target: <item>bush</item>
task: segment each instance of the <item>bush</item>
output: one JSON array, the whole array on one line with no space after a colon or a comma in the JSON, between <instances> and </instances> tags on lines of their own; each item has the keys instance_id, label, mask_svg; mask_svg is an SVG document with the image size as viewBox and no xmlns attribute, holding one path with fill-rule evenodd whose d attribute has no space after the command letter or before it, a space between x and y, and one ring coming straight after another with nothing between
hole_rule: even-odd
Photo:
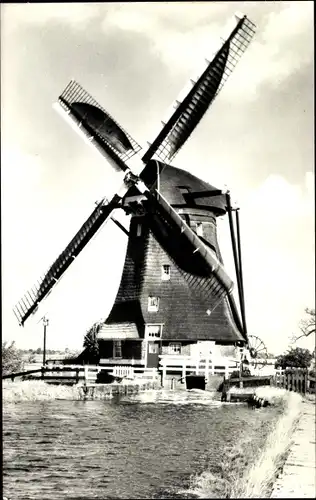
<instances>
[{"instance_id":1,"label":"bush","mask_svg":"<svg viewBox=\"0 0 316 500\"><path fill-rule=\"evenodd\" d=\"M23 370L24 364L23 358L21 352L16 348L14 340L9 346L6 341L2 343L2 376L10 374L15 372L19 372Z\"/></svg>"},{"instance_id":2,"label":"bush","mask_svg":"<svg viewBox=\"0 0 316 500\"><path fill-rule=\"evenodd\" d=\"M297 347L296 348L292 348L287 352L277 357L275 365L276 368L280 367L284 369L288 367L297 368L307 368L310 366L313 356L308 349L305 349Z\"/></svg>"}]
</instances>

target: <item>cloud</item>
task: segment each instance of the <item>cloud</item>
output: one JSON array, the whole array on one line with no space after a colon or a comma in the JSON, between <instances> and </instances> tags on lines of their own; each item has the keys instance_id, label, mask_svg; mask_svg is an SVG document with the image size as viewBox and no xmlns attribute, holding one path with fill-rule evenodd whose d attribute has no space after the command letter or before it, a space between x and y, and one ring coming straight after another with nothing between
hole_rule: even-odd
<instances>
[{"instance_id":1,"label":"cloud","mask_svg":"<svg viewBox=\"0 0 316 500\"><path fill-rule=\"evenodd\" d=\"M271 175L256 189L244 194L240 201L241 236L246 310L248 321L248 332L261 338L272 352L282 352L288 344L290 337L296 330L306 307L312 307L315 301L314 277L314 198L312 189L313 173L308 171L305 176L305 186L293 185L280 175ZM226 266L231 275L235 277L230 238L227 219L220 222L219 236Z\"/></svg>"},{"instance_id":2,"label":"cloud","mask_svg":"<svg viewBox=\"0 0 316 500\"><path fill-rule=\"evenodd\" d=\"M41 3L37 4L28 3L26 4L9 4L2 6L3 20L9 30L17 29L19 25L23 25L27 24L35 26L41 26L53 21L57 21L69 24L75 29L81 29L85 28L88 21L89 21L97 15L98 11L97 5L92 3L49 3L45 4Z\"/></svg>"}]
</instances>

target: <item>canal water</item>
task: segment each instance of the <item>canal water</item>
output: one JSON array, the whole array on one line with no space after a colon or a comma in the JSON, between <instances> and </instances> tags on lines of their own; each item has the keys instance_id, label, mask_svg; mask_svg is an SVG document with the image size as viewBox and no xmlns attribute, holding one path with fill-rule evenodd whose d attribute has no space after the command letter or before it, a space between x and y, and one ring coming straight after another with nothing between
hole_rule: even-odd
<instances>
[{"instance_id":1,"label":"canal water","mask_svg":"<svg viewBox=\"0 0 316 500\"><path fill-rule=\"evenodd\" d=\"M194 391L178 392L154 391L138 395L105 401L47 401L11 403L3 403L3 494L10 500L59 500L182 498L194 498L200 496L226 498L225 484L230 481L229 474L240 453L242 442L247 453L247 441L259 449L277 417L277 409L271 408L252 410L243 404L223 404L213 400L210 393Z\"/></svg>"}]
</instances>

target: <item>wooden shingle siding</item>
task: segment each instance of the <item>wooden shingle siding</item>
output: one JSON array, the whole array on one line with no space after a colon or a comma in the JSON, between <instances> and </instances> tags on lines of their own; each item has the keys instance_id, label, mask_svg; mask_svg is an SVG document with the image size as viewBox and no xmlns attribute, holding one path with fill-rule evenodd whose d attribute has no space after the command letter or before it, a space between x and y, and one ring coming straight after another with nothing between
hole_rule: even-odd
<instances>
[{"instance_id":1,"label":"wooden shingle siding","mask_svg":"<svg viewBox=\"0 0 316 500\"><path fill-rule=\"evenodd\" d=\"M120 285L113 308L102 330L102 337L106 338L108 324L108 335L114 324L118 330L126 328L126 321L136 326L139 337L144 338L144 324L163 324L162 339L173 341L184 339L194 342L198 340L213 340L219 343L232 343L245 340L232 314L228 298L223 296L218 303L218 296L210 288L202 290L203 285L217 286L214 277L201 277L197 279L195 265L198 260L184 248L180 248L173 254L183 256L181 264L166 253L151 230L152 214L147 214L140 216L133 216L131 220L129 241ZM191 191L208 191L216 189L188 173L168 166L161 175L160 190L167 199L180 210L184 211L188 222L192 226L198 222L203 223L203 239L215 252L221 263L222 259L217 239L216 216L223 214L225 209L224 198L220 196L198 199L192 207L186 204L179 186L188 186ZM157 312L148 312L148 296L159 297L159 308ZM161 270L163 265L170 265L170 280L161 280ZM165 229L160 225L159 239ZM137 233L137 227L140 223L141 233ZM207 309L212 312L207 315Z\"/></svg>"}]
</instances>

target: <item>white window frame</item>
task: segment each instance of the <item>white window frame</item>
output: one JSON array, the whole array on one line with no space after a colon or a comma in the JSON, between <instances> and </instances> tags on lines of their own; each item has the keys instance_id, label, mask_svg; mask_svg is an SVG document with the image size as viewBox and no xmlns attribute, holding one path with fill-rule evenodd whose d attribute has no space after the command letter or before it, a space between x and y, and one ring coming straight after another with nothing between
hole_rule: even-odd
<instances>
[{"instance_id":1,"label":"white window frame","mask_svg":"<svg viewBox=\"0 0 316 500\"><path fill-rule=\"evenodd\" d=\"M145 339L148 341L160 340L162 336L162 324L146 324L145 329Z\"/></svg>"},{"instance_id":2,"label":"white window frame","mask_svg":"<svg viewBox=\"0 0 316 500\"><path fill-rule=\"evenodd\" d=\"M170 342L168 346L168 354L171 355L181 355L181 351L182 345L180 342Z\"/></svg>"},{"instance_id":3,"label":"white window frame","mask_svg":"<svg viewBox=\"0 0 316 500\"><path fill-rule=\"evenodd\" d=\"M196 224L196 234L201 237L203 237L204 233L203 227L203 223L199 222L197 223Z\"/></svg>"},{"instance_id":4,"label":"white window frame","mask_svg":"<svg viewBox=\"0 0 316 500\"><path fill-rule=\"evenodd\" d=\"M161 268L161 280L164 281L169 281L171 276L171 266L168 264L163 264Z\"/></svg>"},{"instance_id":5,"label":"white window frame","mask_svg":"<svg viewBox=\"0 0 316 500\"><path fill-rule=\"evenodd\" d=\"M122 359L122 341L118 339L113 341L113 358L116 359ZM119 355L116 353L120 353Z\"/></svg>"},{"instance_id":6,"label":"white window frame","mask_svg":"<svg viewBox=\"0 0 316 500\"><path fill-rule=\"evenodd\" d=\"M148 347L148 354L159 354L159 344L151 342L149 342Z\"/></svg>"},{"instance_id":7,"label":"white window frame","mask_svg":"<svg viewBox=\"0 0 316 500\"><path fill-rule=\"evenodd\" d=\"M159 297L155 296L149 296L148 299L148 312L158 312L159 308Z\"/></svg>"}]
</instances>

